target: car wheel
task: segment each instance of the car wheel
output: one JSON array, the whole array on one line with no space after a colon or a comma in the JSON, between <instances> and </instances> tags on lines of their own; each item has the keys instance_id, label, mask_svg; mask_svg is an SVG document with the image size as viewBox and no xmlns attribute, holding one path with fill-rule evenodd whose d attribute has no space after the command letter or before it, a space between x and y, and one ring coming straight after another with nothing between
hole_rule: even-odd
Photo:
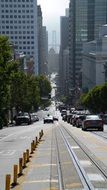
<instances>
[{"instance_id":1,"label":"car wheel","mask_svg":"<svg viewBox=\"0 0 107 190\"><path fill-rule=\"evenodd\" d=\"M86 128L82 128L83 131L86 131Z\"/></svg>"},{"instance_id":2,"label":"car wheel","mask_svg":"<svg viewBox=\"0 0 107 190\"><path fill-rule=\"evenodd\" d=\"M102 128L100 129L98 130L100 131L104 131L104 129Z\"/></svg>"}]
</instances>

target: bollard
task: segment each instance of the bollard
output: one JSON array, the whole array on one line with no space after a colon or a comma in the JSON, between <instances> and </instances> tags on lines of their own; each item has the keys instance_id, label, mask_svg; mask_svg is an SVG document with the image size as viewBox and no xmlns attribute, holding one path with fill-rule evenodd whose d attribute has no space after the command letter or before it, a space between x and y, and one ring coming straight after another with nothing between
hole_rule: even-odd
<instances>
[{"instance_id":1,"label":"bollard","mask_svg":"<svg viewBox=\"0 0 107 190\"><path fill-rule=\"evenodd\" d=\"M36 142L35 143L37 147L38 142L38 138L37 136L35 140Z\"/></svg>"},{"instance_id":2,"label":"bollard","mask_svg":"<svg viewBox=\"0 0 107 190\"><path fill-rule=\"evenodd\" d=\"M31 154L33 154L33 143L31 143Z\"/></svg>"},{"instance_id":3,"label":"bollard","mask_svg":"<svg viewBox=\"0 0 107 190\"><path fill-rule=\"evenodd\" d=\"M41 130L42 137L44 135L43 130Z\"/></svg>"},{"instance_id":4,"label":"bollard","mask_svg":"<svg viewBox=\"0 0 107 190\"><path fill-rule=\"evenodd\" d=\"M33 151L35 151L35 141L33 139L32 143L33 147Z\"/></svg>"},{"instance_id":5,"label":"bollard","mask_svg":"<svg viewBox=\"0 0 107 190\"><path fill-rule=\"evenodd\" d=\"M18 166L16 165L14 165L13 170L13 181L12 185L14 186L17 185L17 181L18 173Z\"/></svg>"},{"instance_id":6,"label":"bollard","mask_svg":"<svg viewBox=\"0 0 107 190\"><path fill-rule=\"evenodd\" d=\"M23 165L23 159L21 158L19 158L19 174L17 175L21 176L22 175Z\"/></svg>"},{"instance_id":7,"label":"bollard","mask_svg":"<svg viewBox=\"0 0 107 190\"><path fill-rule=\"evenodd\" d=\"M29 162L29 149L27 149L26 152L26 161Z\"/></svg>"},{"instance_id":8,"label":"bollard","mask_svg":"<svg viewBox=\"0 0 107 190\"><path fill-rule=\"evenodd\" d=\"M39 142L41 139L41 132L39 132Z\"/></svg>"},{"instance_id":9,"label":"bollard","mask_svg":"<svg viewBox=\"0 0 107 190\"><path fill-rule=\"evenodd\" d=\"M24 152L23 155L23 168L27 167L26 166L26 152Z\"/></svg>"},{"instance_id":10,"label":"bollard","mask_svg":"<svg viewBox=\"0 0 107 190\"><path fill-rule=\"evenodd\" d=\"M5 190L10 190L11 175L9 174L7 174L6 177L5 186Z\"/></svg>"}]
</instances>

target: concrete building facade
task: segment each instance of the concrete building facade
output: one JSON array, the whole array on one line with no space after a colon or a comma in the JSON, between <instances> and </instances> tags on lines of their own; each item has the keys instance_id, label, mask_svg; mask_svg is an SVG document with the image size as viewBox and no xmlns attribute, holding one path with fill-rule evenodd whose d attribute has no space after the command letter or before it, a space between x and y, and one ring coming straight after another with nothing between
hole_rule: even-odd
<instances>
[{"instance_id":1,"label":"concrete building facade","mask_svg":"<svg viewBox=\"0 0 107 190\"><path fill-rule=\"evenodd\" d=\"M69 74L67 73L69 69L68 68L69 65L68 62L65 62L69 60L67 58L68 54L68 50L69 38L69 17L68 10L66 10L66 14L65 16L61 16L60 19L60 45L59 60L59 82L60 90L60 94L65 96L67 95L66 93L67 89L65 92L65 86L69 86L67 85L68 83L68 76Z\"/></svg>"},{"instance_id":2,"label":"concrete building facade","mask_svg":"<svg viewBox=\"0 0 107 190\"><path fill-rule=\"evenodd\" d=\"M107 0L70 0L69 11L69 71L70 69L69 76L69 89L71 90L77 86L82 86L81 74L82 62L82 57L83 45L86 41L87 42L91 41L97 38L99 34L99 29L102 25L107 23Z\"/></svg>"},{"instance_id":3,"label":"concrete building facade","mask_svg":"<svg viewBox=\"0 0 107 190\"><path fill-rule=\"evenodd\" d=\"M89 42L84 45L83 52L83 57L82 74L82 87L83 91L87 89L88 90L92 88L97 85L101 85L105 83L107 80L107 25L105 25L101 27L99 32L99 36L96 40Z\"/></svg>"},{"instance_id":4,"label":"concrete building facade","mask_svg":"<svg viewBox=\"0 0 107 190\"><path fill-rule=\"evenodd\" d=\"M34 74L37 75L38 75L38 41L37 36L38 38L37 31L37 0L0 0L0 33L1 35L5 35L9 37L11 43L13 43L16 47L17 53L19 53L23 52L26 56L28 58L32 58L34 63Z\"/></svg>"}]
</instances>

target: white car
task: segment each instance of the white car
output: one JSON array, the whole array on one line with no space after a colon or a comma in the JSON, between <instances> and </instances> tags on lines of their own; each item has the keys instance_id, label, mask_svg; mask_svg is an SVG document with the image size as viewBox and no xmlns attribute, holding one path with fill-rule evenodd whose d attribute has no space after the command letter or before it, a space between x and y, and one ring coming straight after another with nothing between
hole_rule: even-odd
<instances>
[{"instance_id":1,"label":"white car","mask_svg":"<svg viewBox=\"0 0 107 190\"><path fill-rule=\"evenodd\" d=\"M43 120L44 124L47 123L54 123L54 119L53 116L46 116Z\"/></svg>"}]
</instances>

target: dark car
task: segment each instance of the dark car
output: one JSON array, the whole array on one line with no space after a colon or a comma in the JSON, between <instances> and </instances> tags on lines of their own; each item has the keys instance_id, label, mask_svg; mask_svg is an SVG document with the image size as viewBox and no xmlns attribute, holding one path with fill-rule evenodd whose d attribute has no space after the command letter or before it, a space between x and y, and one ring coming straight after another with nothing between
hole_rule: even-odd
<instances>
[{"instance_id":1,"label":"dark car","mask_svg":"<svg viewBox=\"0 0 107 190\"><path fill-rule=\"evenodd\" d=\"M58 117L56 116L54 116L53 119L54 121L58 121Z\"/></svg>"},{"instance_id":2,"label":"dark car","mask_svg":"<svg viewBox=\"0 0 107 190\"><path fill-rule=\"evenodd\" d=\"M72 115L71 113L67 115L67 122L70 123L70 121L72 118L73 113Z\"/></svg>"},{"instance_id":3,"label":"dark car","mask_svg":"<svg viewBox=\"0 0 107 190\"><path fill-rule=\"evenodd\" d=\"M81 127L82 126L82 122L85 120L86 116L87 115L79 115L76 121L76 127Z\"/></svg>"},{"instance_id":4,"label":"dark car","mask_svg":"<svg viewBox=\"0 0 107 190\"><path fill-rule=\"evenodd\" d=\"M87 118L83 121L82 126L82 130L87 130L88 129L92 130L96 130L96 129L100 131L103 131L105 129L103 127L104 123L103 125L103 120L97 115L89 115L85 117Z\"/></svg>"},{"instance_id":5,"label":"dark car","mask_svg":"<svg viewBox=\"0 0 107 190\"><path fill-rule=\"evenodd\" d=\"M102 118L105 125L106 123L107 125L107 114L104 114Z\"/></svg>"},{"instance_id":6,"label":"dark car","mask_svg":"<svg viewBox=\"0 0 107 190\"><path fill-rule=\"evenodd\" d=\"M63 118L63 115L67 115L67 109L66 111L65 109L61 111L61 115Z\"/></svg>"},{"instance_id":7,"label":"dark car","mask_svg":"<svg viewBox=\"0 0 107 190\"><path fill-rule=\"evenodd\" d=\"M14 118L16 125L21 125L23 123L29 124L28 125L32 123L30 114L26 112L21 112L23 113L20 113L16 116Z\"/></svg>"}]
</instances>

